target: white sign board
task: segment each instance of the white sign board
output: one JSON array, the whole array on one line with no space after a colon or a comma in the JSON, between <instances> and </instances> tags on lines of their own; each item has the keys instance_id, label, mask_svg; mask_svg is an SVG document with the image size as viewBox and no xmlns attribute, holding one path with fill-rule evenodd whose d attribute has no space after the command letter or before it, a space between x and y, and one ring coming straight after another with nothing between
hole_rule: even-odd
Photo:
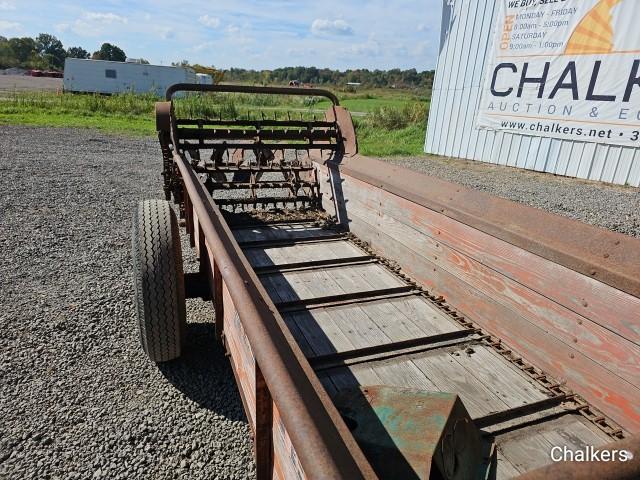
<instances>
[{"instance_id":1,"label":"white sign board","mask_svg":"<svg viewBox=\"0 0 640 480\"><path fill-rule=\"evenodd\" d=\"M640 0L497 0L499 10L494 42L488 62L477 120L477 127L532 135L640 147Z\"/></svg>"}]
</instances>

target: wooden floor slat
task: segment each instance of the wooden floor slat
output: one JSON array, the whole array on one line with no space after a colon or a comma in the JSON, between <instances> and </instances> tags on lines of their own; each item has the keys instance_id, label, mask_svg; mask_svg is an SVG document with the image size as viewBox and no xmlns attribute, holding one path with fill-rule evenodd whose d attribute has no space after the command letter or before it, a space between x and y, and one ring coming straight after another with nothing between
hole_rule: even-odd
<instances>
[{"instance_id":1,"label":"wooden floor slat","mask_svg":"<svg viewBox=\"0 0 640 480\"><path fill-rule=\"evenodd\" d=\"M233 231L234 236L238 242L249 242L279 240L286 240L305 239L313 237L322 237L335 235L336 231L324 229L320 227L310 227L304 224L291 224L289 225L271 225L250 227L240 228Z\"/></svg>"},{"instance_id":2,"label":"wooden floor slat","mask_svg":"<svg viewBox=\"0 0 640 480\"><path fill-rule=\"evenodd\" d=\"M396 298L316 309L309 311L285 313L283 316L288 324L295 324L300 341L308 343L317 355L336 352L345 352L351 345L342 340L346 337L353 338L353 344L360 348L424 337L461 330L461 327L438 311L423 298L418 296ZM408 303L416 307L407 317L400 308ZM376 329L376 335L369 335L369 328ZM333 352L326 346L334 344Z\"/></svg>"},{"instance_id":3,"label":"wooden floor slat","mask_svg":"<svg viewBox=\"0 0 640 480\"><path fill-rule=\"evenodd\" d=\"M302 300L349 293L402 286L403 282L384 269L380 264L365 264L367 265L344 266L323 270L295 271L270 274L260 276L267 291L272 298L278 298L282 301Z\"/></svg>"},{"instance_id":4,"label":"wooden floor slat","mask_svg":"<svg viewBox=\"0 0 640 480\"><path fill-rule=\"evenodd\" d=\"M275 265L279 266L309 261L349 258L363 256L364 252L351 243L345 240L336 240L331 242L319 243L303 244L279 247L251 248L244 249L245 254L250 263L254 267L261 267Z\"/></svg>"},{"instance_id":5,"label":"wooden floor slat","mask_svg":"<svg viewBox=\"0 0 640 480\"><path fill-rule=\"evenodd\" d=\"M550 453L553 446L565 446L572 450L582 450L587 446L592 446L596 448L610 442L612 439L581 415L577 414L569 414L559 418L553 419L540 424L531 425L521 429L496 437L496 441L498 445L498 459L503 458L505 471L501 474L500 461L498 465L498 478L509 478L506 473L511 473L513 468L517 469L519 473L551 463Z\"/></svg>"},{"instance_id":6,"label":"wooden floor slat","mask_svg":"<svg viewBox=\"0 0 640 480\"><path fill-rule=\"evenodd\" d=\"M400 342L464 330L462 326L426 298L412 290L394 298L368 299L366 294L408 285L383 264L377 262L366 264L350 264L328 267L316 264L304 269L274 272L270 268L261 272L260 279L274 303L278 304L365 292L365 298L358 298L357 302L337 305L316 305L310 310L294 310L292 306L283 306L282 316L304 354L310 358ZM346 389L370 385L383 385L457 393L473 419L542 401L549 396L545 389L489 346L465 343L465 346L434 346L433 350L420 353L401 351L396 356L359 358L348 364L329 364L317 371L318 377L330 396L334 397ZM548 463L552 446L565 445L576 448L607 443L610 438L582 416L568 412L560 403L550 410L516 418L483 430L489 437L497 432L497 478L508 478ZM361 257L367 253L348 239L341 238L315 243L302 243L290 245L243 247L249 261L253 267L283 266L312 261ZM294 240L328 237L336 232L300 223L235 229L234 234L239 242Z\"/></svg>"}]
</instances>

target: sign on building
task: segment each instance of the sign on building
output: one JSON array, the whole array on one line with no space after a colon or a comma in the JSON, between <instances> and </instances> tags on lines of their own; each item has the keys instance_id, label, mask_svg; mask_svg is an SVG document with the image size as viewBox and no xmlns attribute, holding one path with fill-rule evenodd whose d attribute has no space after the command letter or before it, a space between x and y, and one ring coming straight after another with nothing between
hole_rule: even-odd
<instances>
[{"instance_id":1,"label":"sign on building","mask_svg":"<svg viewBox=\"0 0 640 480\"><path fill-rule=\"evenodd\" d=\"M493 44L490 51L477 119L477 127L529 135L640 147L640 0L498 0L500 9Z\"/></svg>"}]
</instances>

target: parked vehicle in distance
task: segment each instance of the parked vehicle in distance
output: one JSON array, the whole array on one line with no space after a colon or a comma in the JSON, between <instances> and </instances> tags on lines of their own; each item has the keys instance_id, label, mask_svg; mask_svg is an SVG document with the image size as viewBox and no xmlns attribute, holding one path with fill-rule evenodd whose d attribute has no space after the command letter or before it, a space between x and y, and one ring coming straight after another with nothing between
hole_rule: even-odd
<instances>
[{"instance_id":1,"label":"parked vehicle in distance","mask_svg":"<svg viewBox=\"0 0 640 480\"><path fill-rule=\"evenodd\" d=\"M193 69L186 67L166 66L146 64L131 62L121 62L85 59L67 58L65 62L63 86L64 91L109 94L126 92L163 94L170 85L177 83L197 83L197 76Z\"/></svg>"}]
</instances>

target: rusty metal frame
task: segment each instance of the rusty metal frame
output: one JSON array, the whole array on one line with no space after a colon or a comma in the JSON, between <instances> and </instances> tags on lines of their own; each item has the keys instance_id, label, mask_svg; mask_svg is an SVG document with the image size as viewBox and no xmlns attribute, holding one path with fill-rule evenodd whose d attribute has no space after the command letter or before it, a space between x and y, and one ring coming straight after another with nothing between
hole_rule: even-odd
<instances>
[{"instance_id":1,"label":"rusty metal frame","mask_svg":"<svg viewBox=\"0 0 640 480\"><path fill-rule=\"evenodd\" d=\"M219 209L211 198L186 159L178 153L174 153L173 159L179 171L185 195L196 214L204 245L199 246L201 252L213 252L213 289L217 292L222 281L226 285L252 348L256 363L269 395L278 409L287 432L308 478L376 478L373 471L297 345L287 332L286 325L259 281L234 238ZM255 431L257 445L263 444L265 435L270 435L273 425L266 428L263 423L267 412L260 412L260 428ZM258 468L260 473L269 469L262 464ZM256 399L257 404L264 404L265 398ZM216 307L216 319L223 318ZM266 463L265 457L260 455L257 460ZM215 295L215 299L221 299L221 295Z\"/></svg>"},{"instance_id":2,"label":"rusty metal frame","mask_svg":"<svg viewBox=\"0 0 640 480\"><path fill-rule=\"evenodd\" d=\"M329 369L339 366L344 366L345 361L387 353L405 355L407 349L413 349L417 347L426 347L442 343L444 344L437 348L448 348L459 343L467 343L471 341L480 342L480 338L474 338L471 336L482 331L479 329L464 329L427 336L419 337L406 340L364 347L338 352L313 356L309 357L309 361L316 371ZM422 350L416 350L411 353L418 353ZM456 341L452 344L450 341Z\"/></svg>"},{"instance_id":3,"label":"rusty metal frame","mask_svg":"<svg viewBox=\"0 0 640 480\"><path fill-rule=\"evenodd\" d=\"M480 341L494 349L546 388L554 396L521 409L542 409L567 399L578 405L574 408L614 438L622 438L624 433L575 394L550 379L542 372L525 362L502 344L453 311L442 298L429 295L390 263L389 267L407 282L406 286L374 291L278 304L281 313L270 299L233 236L220 210L197 177L195 169L184 156L174 151L169 168L175 168L180 185L171 185L177 201L184 205L187 229L193 243L198 245L203 276L207 279L216 307L216 336L224 341L224 312L223 289L226 285L255 357L256 417L254 430L258 478L270 478L273 473L273 406L277 408L283 423L308 478L375 478L374 473L331 401L317 379L311 366L288 331L281 314L288 311L321 307L415 294L423 295L467 329L454 335L481 334ZM458 205L458 199L450 190L437 188L436 196L451 195L450 203L421 199L405 171L395 179L394 167L378 170L381 162L358 156L355 134L349 113L339 107L335 98L332 115L326 117L337 123L341 138L337 149L343 163L334 165L354 177L456 219L488 233L502 232L511 243L529 246L540 240L540 229L535 231L533 242L501 225L492 224L492 219L473 218ZM281 93L297 95L324 95L315 90L222 86L192 86L176 85L166 93L169 100L177 90L258 93ZM584 258L576 258L575 252L562 252L552 235L541 244L551 252L547 258L558 261L554 255L559 255L569 267L578 271L585 266L580 261L593 259L590 250ZM159 117L160 138L164 156L170 139L176 139L177 124L174 118L167 126ZM604 277L621 289L620 285L629 285L629 277L619 270L608 277L593 269L591 275L607 283ZM500 413L501 417L480 419L490 423L509 415L521 413L519 408ZM375 351L346 352L347 357L379 353ZM554 465L546 467L547 471L561 471L565 467ZM179 142L172 142L175 148L189 147ZM261 246L267 242L249 242L249 246ZM320 157L313 160L324 162L324 154L320 151ZM372 253L366 246L358 244L368 253ZM287 244L301 243L295 239ZM432 341L426 338L417 343ZM315 241L336 240L324 238Z\"/></svg>"},{"instance_id":4,"label":"rusty metal frame","mask_svg":"<svg viewBox=\"0 0 640 480\"><path fill-rule=\"evenodd\" d=\"M236 85L223 85L219 84L213 85L208 85L179 83L171 86L167 89L165 97L167 101L171 101L175 93L182 91L187 92L209 92L232 93L263 94L289 95L300 96L320 96L329 99L335 107L340 105L338 98L332 92L323 89L309 88L271 87Z\"/></svg>"},{"instance_id":5,"label":"rusty metal frame","mask_svg":"<svg viewBox=\"0 0 640 480\"><path fill-rule=\"evenodd\" d=\"M347 266L361 265L375 263L375 258L370 255L362 255L360 256L346 257L337 259L331 258L327 259L297 262L279 265L269 265L253 267L254 271L258 276L287 272L314 270L319 268L326 269L337 268Z\"/></svg>"}]
</instances>

